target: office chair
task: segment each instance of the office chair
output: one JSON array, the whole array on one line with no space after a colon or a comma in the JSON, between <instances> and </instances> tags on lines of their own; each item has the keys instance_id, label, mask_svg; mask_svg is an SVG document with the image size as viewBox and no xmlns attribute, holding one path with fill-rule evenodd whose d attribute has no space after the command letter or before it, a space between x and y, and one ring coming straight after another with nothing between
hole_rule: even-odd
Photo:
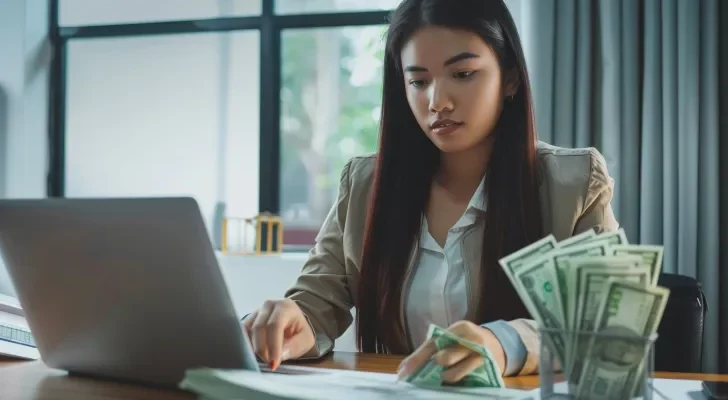
<instances>
[{"instance_id":1,"label":"office chair","mask_svg":"<svg viewBox=\"0 0 728 400\"><path fill-rule=\"evenodd\" d=\"M702 357L704 321L708 306L700 282L693 278L676 274L662 273L658 280L658 285L670 289L670 296L663 315L658 331L658 338L655 344L654 355L654 367L655 371L698 373L702 372Z\"/></svg>"}]
</instances>

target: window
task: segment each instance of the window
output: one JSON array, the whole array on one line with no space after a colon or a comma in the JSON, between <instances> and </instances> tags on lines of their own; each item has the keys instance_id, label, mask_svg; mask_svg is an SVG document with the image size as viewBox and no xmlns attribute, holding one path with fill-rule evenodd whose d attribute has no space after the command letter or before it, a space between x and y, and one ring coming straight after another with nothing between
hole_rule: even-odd
<instances>
[{"instance_id":1,"label":"window","mask_svg":"<svg viewBox=\"0 0 728 400\"><path fill-rule=\"evenodd\" d=\"M385 26L361 26L340 28L294 29L284 31L282 37L281 127L281 150L280 213L285 225L284 242L288 245L310 246L336 197L340 174L349 157L376 150L381 99L381 85Z\"/></svg>"},{"instance_id":2,"label":"window","mask_svg":"<svg viewBox=\"0 0 728 400\"><path fill-rule=\"evenodd\" d=\"M68 44L66 147L66 197L110 196L192 196L197 200L213 238L218 243L222 215L248 217L258 214L259 166L259 31L241 31L230 33L204 33L157 36L71 40Z\"/></svg>"},{"instance_id":3,"label":"window","mask_svg":"<svg viewBox=\"0 0 728 400\"><path fill-rule=\"evenodd\" d=\"M320 13L356 11L390 10L396 8L402 0L275 0L275 12L279 14L312 13Z\"/></svg>"},{"instance_id":4,"label":"window","mask_svg":"<svg viewBox=\"0 0 728 400\"><path fill-rule=\"evenodd\" d=\"M116 24L214 18L251 15L259 15L261 11L261 0L59 0L59 26L70 26Z\"/></svg>"}]
</instances>

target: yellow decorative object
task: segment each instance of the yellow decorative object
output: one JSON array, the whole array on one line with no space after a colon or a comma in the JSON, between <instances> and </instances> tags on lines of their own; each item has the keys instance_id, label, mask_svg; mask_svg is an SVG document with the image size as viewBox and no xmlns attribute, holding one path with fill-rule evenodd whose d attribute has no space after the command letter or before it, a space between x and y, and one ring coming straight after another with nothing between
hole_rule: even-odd
<instances>
[{"instance_id":1,"label":"yellow decorative object","mask_svg":"<svg viewBox=\"0 0 728 400\"><path fill-rule=\"evenodd\" d=\"M223 253L234 255L249 255L278 254L282 252L283 234L283 224L280 217L266 212L257 215L251 218L233 217L224 217L222 223L222 238L221 249ZM252 250L248 250L248 228L253 228L255 232L255 244ZM231 249L229 241L231 237L231 230L232 226L237 227L237 241L236 246Z\"/></svg>"}]
</instances>

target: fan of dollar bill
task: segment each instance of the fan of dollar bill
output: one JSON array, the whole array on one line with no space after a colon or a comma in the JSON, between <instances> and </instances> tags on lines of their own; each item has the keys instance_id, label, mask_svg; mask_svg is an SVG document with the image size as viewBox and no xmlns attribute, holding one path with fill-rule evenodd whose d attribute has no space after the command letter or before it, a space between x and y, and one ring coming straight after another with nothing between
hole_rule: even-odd
<instances>
[{"instance_id":1,"label":"fan of dollar bill","mask_svg":"<svg viewBox=\"0 0 728 400\"><path fill-rule=\"evenodd\" d=\"M662 263L663 250L661 246L629 244L623 229L615 231L598 234L591 230L558 242L550 235L500 260L500 264L531 315L542 329L541 339L554 356L568 380L570 389L577 398L603 399L630 398L640 387L649 348L648 338L653 337L660 323L670 291L657 285Z\"/></svg>"}]
</instances>

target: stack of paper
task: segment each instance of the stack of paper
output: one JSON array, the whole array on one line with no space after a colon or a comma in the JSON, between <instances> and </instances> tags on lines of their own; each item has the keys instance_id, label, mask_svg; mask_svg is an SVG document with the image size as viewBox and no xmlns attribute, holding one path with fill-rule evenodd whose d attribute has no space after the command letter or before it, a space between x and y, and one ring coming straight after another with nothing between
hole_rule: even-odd
<instances>
[{"instance_id":1,"label":"stack of paper","mask_svg":"<svg viewBox=\"0 0 728 400\"><path fill-rule=\"evenodd\" d=\"M272 373L261 373L244 370L220 370L201 368L187 371L186 376L179 387L198 394L202 400L225 400L234 399L257 400L378 400L391 398L400 400L409 399L416 400L467 399L531 399L531 395L525 391L501 388L449 388L425 389L403 382L396 382L396 375L348 371L322 370L319 374L295 375Z\"/></svg>"}]
</instances>

